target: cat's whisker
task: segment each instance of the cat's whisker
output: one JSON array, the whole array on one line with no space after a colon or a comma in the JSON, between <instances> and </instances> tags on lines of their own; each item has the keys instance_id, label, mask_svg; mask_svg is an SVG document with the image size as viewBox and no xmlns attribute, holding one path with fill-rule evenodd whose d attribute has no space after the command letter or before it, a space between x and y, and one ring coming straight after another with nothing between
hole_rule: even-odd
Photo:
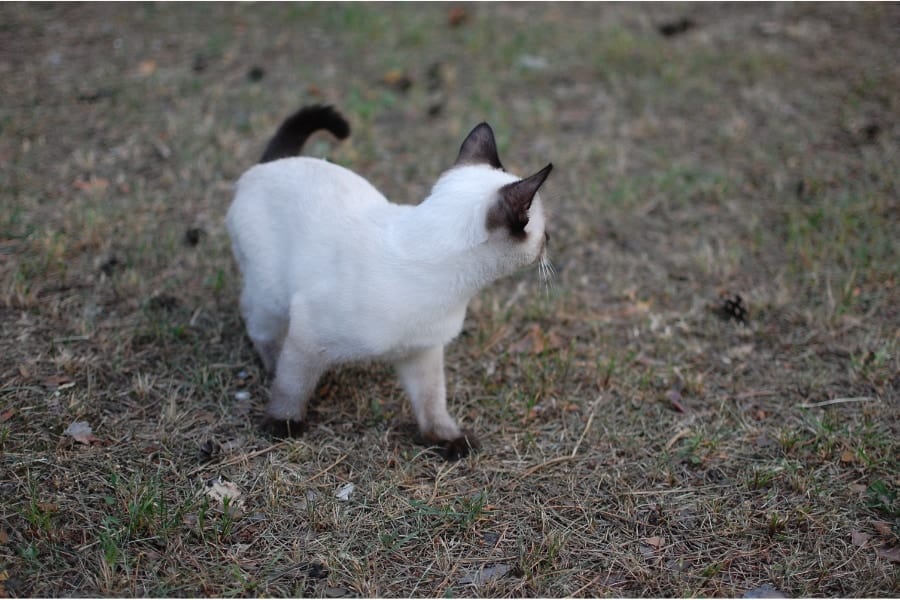
<instances>
[{"instance_id":1,"label":"cat's whisker","mask_svg":"<svg viewBox=\"0 0 900 600\"><path fill-rule=\"evenodd\" d=\"M555 269L547 256L546 249L542 254L539 261L539 275L545 288L545 292L549 297L550 290L556 275Z\"/></svg>"}]
</instances>

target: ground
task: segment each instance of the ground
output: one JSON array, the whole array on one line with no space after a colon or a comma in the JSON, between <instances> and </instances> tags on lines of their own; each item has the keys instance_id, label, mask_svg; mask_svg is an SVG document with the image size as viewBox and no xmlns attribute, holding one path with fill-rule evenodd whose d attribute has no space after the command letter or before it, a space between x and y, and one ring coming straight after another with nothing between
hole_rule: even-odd
<instances>
[{"instance_id":1,"label":"ground","mask_svg":"<svg viewBox=\"0 0 900 600\"><path fill-rule=\"evenodd\" d=\"M900 114L897 4L524 4L1 4L0 12L0 596L736 596L776 591L789 596L897 596L900 527L898 249ZM417 203L453 159L466 132L483 119L495 128L504 165L521 175L555 164L544 191L556 278L547 288L534 268L491 286L472 301L463 333L446 352L452 412L483 441L481 453L447 464L415 440L412 415L389 368L357 365L327 375L313 401L307 430L299 439L275 440L257 428L269 385L244 333L236 304L240 283L222 222L236 177L256 161L281 118L308 103L331 103L347 116L354 131L344 143L318 133L306 149L360 172L396 202Z\"/></svg>"}]
</instances>

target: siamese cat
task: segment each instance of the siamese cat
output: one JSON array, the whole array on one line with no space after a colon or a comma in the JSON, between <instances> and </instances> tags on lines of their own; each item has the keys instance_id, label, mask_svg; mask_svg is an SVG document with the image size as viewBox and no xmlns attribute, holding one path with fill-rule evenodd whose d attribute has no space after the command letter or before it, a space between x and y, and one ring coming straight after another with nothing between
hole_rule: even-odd
<instances>
[{"instance_id":1,"label":"siamese cat","mask_svg":"<svg viewBox=\"0 0 900 600\"><path fill-rule=\"evenodd\" d=\"M240 177L226 223L243 281L240 308L248 333L266 369L274 376L266 412L269 427L287 435L300 431L309 400L321 375L330 367L351 361L376 360L392 362L412 407L421 435L448 459L456 459L479 447L474 436L463 431L447 410L443 347L461 332L469 299L490 283L536 262L547 269L545 215L538 191L552 169L552 164L524 179L503 170L492 129L486 122L476 126L463 142L454 164L439 177L427 198L417 205L392 204L364 178L341 166L320 159L296 156L309 134L323 128L342 140L350 134L348 122L330 106L313 106L299 110L281 125L259 162Z\"/></svg>"}]
</instances>

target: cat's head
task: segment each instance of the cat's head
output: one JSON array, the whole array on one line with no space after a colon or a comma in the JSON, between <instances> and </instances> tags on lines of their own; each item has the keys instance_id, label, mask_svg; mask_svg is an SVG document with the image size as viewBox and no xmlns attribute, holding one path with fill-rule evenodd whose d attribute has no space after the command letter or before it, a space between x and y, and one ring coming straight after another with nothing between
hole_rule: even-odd
<instances>
[{"instance_id":1,"label":"cat's head","mask_svg":"<svg viewBox=\"0 0 900 600\"><path fill-rule=\"evenodd\" d=\"M448 192L457 211L466 210L474 218L470 231L474 243L493 254L501 270L509 272L536 262L544 257L548 240L543 205L538 191L552 169L551 163L530 177L522 178L505 171L499 158L493 131L487 123L481 123L470 132L461 147L454 167L444 174L436 187Z\"/></svg>"}]
</instances>

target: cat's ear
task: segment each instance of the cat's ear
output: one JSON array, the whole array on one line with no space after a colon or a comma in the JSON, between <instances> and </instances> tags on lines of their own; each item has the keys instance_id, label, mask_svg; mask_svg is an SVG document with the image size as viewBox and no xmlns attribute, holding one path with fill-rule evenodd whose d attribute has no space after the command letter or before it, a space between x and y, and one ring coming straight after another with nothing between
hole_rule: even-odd
<instances>
[{"instance_id":1,"label":"cat's ear","mask_svg":"<svg viewBox=\"0 0 900 600\"><path fill-rule=\"evenodd\" d=\"M541 170L533 175L521 180L506 185L500 188L498 201L489 209L487 217L487 226L488 230L506 226L512 236L518 238L525 238L524 230L529 220L528 211L537 192L548 176L553 168L552 164L549 164Z\"/></svg>"},{"instance_id":2,"label":"cat's ear","mask_svg":"<svg viewBox=\"0 0 900 600\"><path fill-rule=\"evenodd\" d=\"M483 122L475 127L469 134L463 143L456 161L456 165L467 164L488 164L495 168L501 169L503 168L498 155L495 139L492 129L488 124Z\"/></svg>"}]
</instances>

